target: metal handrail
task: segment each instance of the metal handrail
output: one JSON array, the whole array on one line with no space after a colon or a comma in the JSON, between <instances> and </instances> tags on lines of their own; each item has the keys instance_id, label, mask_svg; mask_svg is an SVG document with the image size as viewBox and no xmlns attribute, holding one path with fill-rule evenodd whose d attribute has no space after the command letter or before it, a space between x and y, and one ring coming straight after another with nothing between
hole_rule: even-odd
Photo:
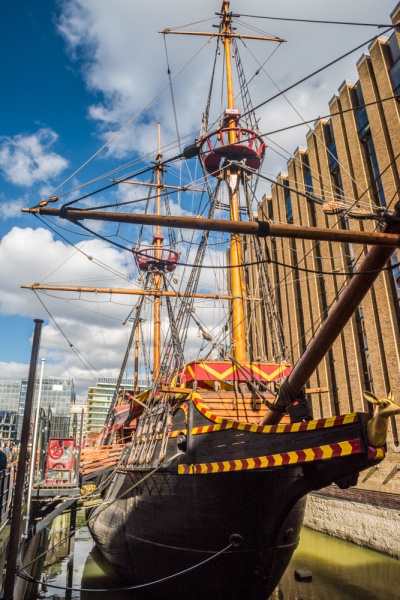
<instances>
[{"instance_id":1,"label":"metal handrail","mask_svg":"<svg viewBox=\"0 0 400 600\"><path fill-rule=\"evenodd\" d=\"M15 462L8 466L4 470L0 471L0 533L8 522L11 516L13 493L15 478Z\"/></svg>"}]
</instances>

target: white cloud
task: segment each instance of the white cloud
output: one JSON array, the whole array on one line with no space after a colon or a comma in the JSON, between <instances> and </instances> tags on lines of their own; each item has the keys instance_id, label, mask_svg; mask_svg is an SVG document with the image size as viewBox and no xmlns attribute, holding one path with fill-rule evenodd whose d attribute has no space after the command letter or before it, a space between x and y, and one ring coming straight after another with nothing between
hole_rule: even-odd
<instances>
[{"instance_id":1,"label":"white cloud","mask_svg":"<svg viewBox=\"0 0 400 600\"><path fill-rule=\"evenodd\" d=\"M127 341L127 329L122 324L134 305L136 297L106 294L91 295L67 292L48 292L37 297L33 291L20 289L21 284L30 285L37 282L100 287L125 287L130 286L123 277L126 272L124 253L117 251L104 242L97 240L82 242L77 245L90 259L70 246L54 240L50 232L41 228L34 230L30 228L23 229L15 227L0 240L0 270L4 279L0 292L0 313L7 316L21 316L44 319L46 325L43 330L41 347L50 364L55 364L53 374L75 373L77 387L82 390L90 379L93 384L93 378L89 371L96 376L98 371L104 376L116 376ZM85 370L77 354L86 360L89 370ZM101 268L100 264L106 265L107 269Z\"/></svg>"},{"instance_id":2,"label":"white cloud","mask_svg":"<svg viewBox=\"0 0 400 600\"><path fill-rule=\"evenodd\" d=\"M35 294L32 290L20 289L21 284L30 285L37 282L46 284L103 287L130 287L124 276L126 272L126 260L130 263L129 269L133 271L133 257L117 250L100 240L83 241L77 245L91 260L74 248L54 239L50 232L41 228L35 230L14 227L0 242L0 270L4 279L0 292L0 313L11 317L16 315L33 318L42 318L45 322L42 333L40 356L46 358L46 371L53 376L72 376L81 396L97 376L117 377L130 333L130 322L123 324L137 301L138 296L51 291ZM224 319L224 308L216 311L209 309L216 302L209 300L205 309L197 300L195 317L210 330L220 331L219 322ZM209 294L213 283L219 286L219 292L226 292L226 284L222 270L216 276L209 270L204 270L199 289ZM143 327L147 341L147 348L151 348L152 334L152 303L150 298L144 309L142 316L147 320ZM202 343L197 327L192 320L188 338L188 355L193 355ZM26 365L13 365L9 373L0 365L0 378L26 376ZM174 275L179 283L173 285L174 289L184 289L187 279L184 268L179 267ZM224 253L214 251L211 256L206 253L205 264L215 264L223 260ZM196 249L192 247L185 260L192 263ZM168 332L167 314L164 310L163 323L164 334ZM139 288L137 280L132 287ZM102 268L99 263L106 265L107 270Z\"/></svg>"},{"instance_id":3,"label":"white cloud","mask_svg":"<svg viewBox=\"0 0 400 600\"><path fill-rule=\"evenodd\" d=\"M57 176L67 167L68 163L62 156L51 150L58 138L57 134L52 130L48 128L43 128L34 134L19 134L12 137L0 137L0 170L7 181L19 186L29 187L38 182L46 181Z\"/></svg>"},{"instance_id":4,"label":"white cloud","mask_svg":"<svg viewBox=\"0 0 400 600\"><path fill-rule=\"evenodd\" d=\"M81 61L82 71L87 87L100 98L89 108L89 117L97 121L102 142L109 139L168 83L167 64L163 37L158 32L168 27L172 28L193 22L182 29L213 31L212 24L217 22L215 0L190 3L190 12L186 0L175 0L167 4L161 0L144 3L133 3L129 0L116 0L110 8L109 0L70 0L63 3L59 27L73 56ZM246 25L259 27L288 41L280 47L264 68L281 90L379 32L376 28L368 28L283 22L242 17L236 26L246 33L255 33ZM186 135L199 127L207 96L214 48L204 37L166 35L166 41L171 77L178 76L173 85L180 135ZM333 5L321 4L320 0L310 0L300 8L297 0L284 0L277 6L266 7L263 0L238 0L230 2L234 13L351 21L361 21L388 22L393 0L383 0L378 3L368 0L339 0ZM177 137L170 90L166 89L127 130L112 143L108 151L116 156L121 157L133 151L145 153L155 147L157 119L162 122L163 138L167 143ZM289 98L307 120L327 112L328 102L344 78L357 79L355 63L362 53L362 49L290 92ZM246 41L246 46L239 42L242 61L250 78L260 69L250 86L254 106L276 93L276 88L260 67L277 45L271 42ZM280 99L260 109L262 131L277 127L276 113L283 114L282 126L286 125L289 119L300 120L284 99ZM304 131L294 130L284 138L290 152L303 143ZM212 118L217 117L221 109L219 91L212 107ZM217 81L221 80L223 55L219 58ZM182 74L178 72L195 56Z\"/></svg>"},{"instance_id":5,"label":"white cloud","mask_svg":"<svg viewBox=\"0 0 400 600\"><path fill-rule=\"evenodd\" d=\"M0 362L0 380L6 380L10 381L17 380L28 377L29 365L27 364L12 362Z\"/></svg>"},{"instance_id":6,"label":"white cloud","mask_svg":"<svg viewBox=\"0 0 400 600\"><path fill-rule=\"evenodd\" d=\"M21 199L13 200L10 201L4 200L0 202L0 219L4 220L13 219L21 216L21 210L25 204L25 201Z\"/></svg>"}]
</instances>

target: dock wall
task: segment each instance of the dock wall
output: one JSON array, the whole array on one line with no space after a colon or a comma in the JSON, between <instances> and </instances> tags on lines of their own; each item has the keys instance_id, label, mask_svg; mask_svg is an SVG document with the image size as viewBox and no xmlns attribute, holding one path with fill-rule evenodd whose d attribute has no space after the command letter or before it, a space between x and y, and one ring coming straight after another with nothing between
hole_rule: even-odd
<instances>
[{"instance_id":1,"label":"dock wall","mask_svg":"<svg viewBox=\"0 0 400 600\"><path fill-rule=\"evenodd\" d=\"M341 490L334 485L321 492L309 494L304 522L307 527L356 544L360 546L384 553L400 560L400 497L395 494L385 494L377 492L369 492L356 489Z\"/></svg>"}]
</instances>

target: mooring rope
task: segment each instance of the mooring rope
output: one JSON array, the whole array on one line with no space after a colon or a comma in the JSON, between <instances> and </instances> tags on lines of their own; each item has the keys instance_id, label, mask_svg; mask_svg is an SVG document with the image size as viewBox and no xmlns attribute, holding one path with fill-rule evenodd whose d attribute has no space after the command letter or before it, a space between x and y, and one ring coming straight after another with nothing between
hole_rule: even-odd
<instances>
[{"instance_id":1,"label":"mooring rope","mask_svg":"<svg viewBox=\"0 0 400 600\"><path fill-rule=\"evenodd\" d=\"M91 592L125 591L139 589L165 582L185 574L213 560L229 550L233 547L238 547L238 543L233 542L210 557L177 573L158 579L154 581L130 586L111 588L104 588L100 589L92 588L71 587L54 585L47 582L44 584L48 587L66 591ZM43 583L42 581L32 577L27 573L22 573L23 569L16 573L21 578L29 582Z\"/></svg>"},{"instance_id":2,"label":"mooring rope","mask_svg":"<svg viewBox=\"0 0 400 600\"><path fill-rule=\"evenodd\" d=\"M163 467L167 466L176 458L182 454L182 452L178 452L166 461L161 463L157 467L153 469L114 499L110 501L104 501L98 505L99 509L96 513L91 516L77 527L76 527L74 531L70 532L58 542L37 556L31 561L19 569L16 574L17 576L22 577L21 573L27 568L42 557L50 550L52 550L63 543L91 521L98 517L99 514L105 510L111 505L131 491L142 483ZM9 600L1 598L0 600ZM27 573L26 576L31 577ZM112 472L115 473L116 469Z\"/></svg>"}]
</instances>

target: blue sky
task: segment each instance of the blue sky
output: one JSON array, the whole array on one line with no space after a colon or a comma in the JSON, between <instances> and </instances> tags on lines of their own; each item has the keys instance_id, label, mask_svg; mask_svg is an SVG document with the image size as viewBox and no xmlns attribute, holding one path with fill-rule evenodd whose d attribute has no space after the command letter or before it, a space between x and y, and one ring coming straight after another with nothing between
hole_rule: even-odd
<instances>
[{"instance_id":1,"label":"blue sky","mask_svg":"<svg viewBox=\"0 0 400 600\"><path fill-rule=\"evenodd\" d=\"M34 294L18 286L39 281L88 281L90 285L128 285L89 260L32 216L19 213L22 206L33 206L72 174L145 105L150 104L131 125L87 167L75 175L62 189L67 190L111 169L156 149L156 123L162 121L163 143L173 143L177 136L169 89L157 95L168 82L164 38L158 33L161 29L211 19L197 27L211 30L222 0L150 0L145 3L128 0L73 0L37 2L21 0L2 4L0 11L0 79L2 83L0 100L0 269L3 275L0 290L0 379L12 379L26 376L34 318L45 318L41 353L47 358L46 368L51 375L71 375L76 379L81 395L97 374L115 375L126 338L126 330L120 327L130 303L119 306L106 298L96 299L94 312L87 312L88 302L79 309L69 303L46 298L46 305L68 339L96 369L90 374L84 369ZM377 33L377 28L365 28L304 25L274 21L258 21L243 17L243 21L288 40L268 62L268 75L282 88ZM199 127L208 87L209 63L214 49L206 47L204 38L170 37L166 40L177 108L180 134L185 137ZM294 0L281 0L280 4L258 0L238 0L231 3L233 12L259 15L390 23L389 15L396 5L392 0L338 0L331 6L316 0L300 3ZM305 120L328 112L328 102L344 79L357 80L355 63L362 53L362 49L346 60L290 93L289 98ZM101 241L91 241L74 233L63 232L70 242L81 244L99 263L110 265L118 272L131 273L125 254ZM289 153L304 143L306 128L300 128L273 139L288 151L283 157L268 149L265 171L272 175L284 170ZM299 116L283 101L261 109L261 129L265 131L299 121ZM250 89L256 104L271 96L275 89L268 78L262 75L255 79ZM250 50L262 63L272 51L254 43ZM258 69L250 54L243 61L251 75ZM100 195L96 202L109 201L117 192L112 196ZM173 210L184 211L190 207L176 203ZM175 178L189 176L176 169ZM193 62L183 67L192 56Z\"/></svg>"}]
</instances>

